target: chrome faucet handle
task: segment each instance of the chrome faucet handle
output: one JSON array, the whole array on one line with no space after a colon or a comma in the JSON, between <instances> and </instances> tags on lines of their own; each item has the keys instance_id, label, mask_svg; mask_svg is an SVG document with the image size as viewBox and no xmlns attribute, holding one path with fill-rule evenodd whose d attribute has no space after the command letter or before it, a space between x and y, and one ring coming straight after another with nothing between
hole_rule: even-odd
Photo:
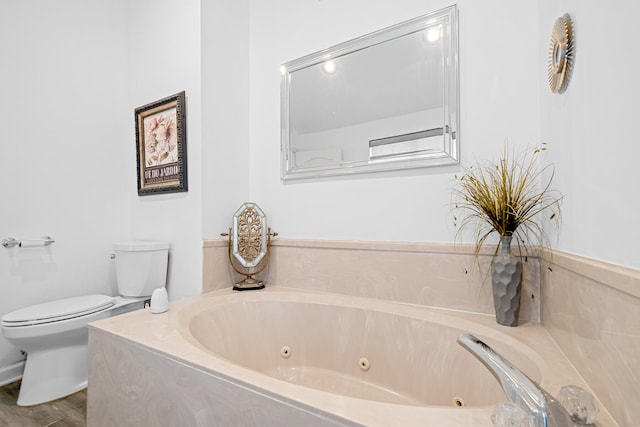
<instances>
[{"instance_id":1,"label":"chrome faucet handle","mask_svg":"<svg viewBox=\"0 0 640 427\"><path fill-rule=\"evenodd\" d=\"M596 421L599 410L596 404L594 396L588 391L573 385L562 386L558 394L558 399L563 406L577 425L585 425L583 426L593 425Z\"/></svg>"},{"instance_id":2,"label":"chrome faucet handle","mask_svg":"<svg viewBox=\"0 0 640 427\"><path fill-rule=\"evenodd\" d=\"M520 406L512 402L501 402L496 405L491 416L491 420L494 427L532 427L532 420L530 414Z\"/></svg>"},{"instance_id":3,"label":"chrome faucet handle","mask_svg":"<svg viewBox=\"0 0 640 427\"><path fill-rule=\"evenodd\" d=\"M574 424L569 414L559 401L532 380L505 358L496 352L488 345L471 334L463 334L457 337L457 342L475 356L491 372L501 385L509 400L528 411L535 427L573 427Z\"/></svg>"}]
</instances>

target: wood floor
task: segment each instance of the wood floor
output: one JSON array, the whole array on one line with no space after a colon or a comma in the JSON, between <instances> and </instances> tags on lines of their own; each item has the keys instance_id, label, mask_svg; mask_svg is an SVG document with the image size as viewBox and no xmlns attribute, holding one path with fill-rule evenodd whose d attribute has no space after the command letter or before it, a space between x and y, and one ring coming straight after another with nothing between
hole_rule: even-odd
<instances>
[{"instance_id":1,"label":"wood floor","mask_svg":"<svg viewBox=\"0 0 640 427\"><path fill-rule=\"evenodd\" d=\"M27 407L20 407L16 405L18 395L20 386L20 381L0 387L0 427L82 427L86 426L86 390L74 394L48 403Z\"/></svg>"}]
</instances>

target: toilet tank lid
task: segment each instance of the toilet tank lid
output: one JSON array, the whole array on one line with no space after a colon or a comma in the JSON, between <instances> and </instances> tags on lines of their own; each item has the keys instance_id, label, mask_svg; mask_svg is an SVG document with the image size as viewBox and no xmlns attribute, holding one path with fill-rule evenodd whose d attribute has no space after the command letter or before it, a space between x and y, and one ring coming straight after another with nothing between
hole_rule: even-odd
<instances>
[{"instance_id":1,"label":"toilet tank lid","mask_svg":"<svg viewBox=\"0 0 640 427\"><path fill-rule=\"evenodd\" d=\"M148 251L169 249L170 245L169 242L155 241L126 241L122 242L114 242L112 245L113 249L117 251Z\"/></svg>"}]
</instances>

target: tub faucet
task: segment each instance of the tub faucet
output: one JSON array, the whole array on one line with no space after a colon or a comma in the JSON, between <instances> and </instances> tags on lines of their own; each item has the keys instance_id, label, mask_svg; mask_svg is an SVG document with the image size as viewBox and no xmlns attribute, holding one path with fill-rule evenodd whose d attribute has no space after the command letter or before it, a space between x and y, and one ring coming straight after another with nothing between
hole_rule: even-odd
<instances>
[{"instance_id":1,"label":"tub faucet","mask_svg":"<svg viewBox=\"0 0 640 427\"><path fill-rule=\"evenodd\" d=\"M520 406L530 414L534 427L573 427L574 423L569 414L559 401L525 375L524 373L482 341L470 334L462 334L456 339L459 344L469 351L485 365L499 382L510 401Z\"/></svg>"}]
</instances>

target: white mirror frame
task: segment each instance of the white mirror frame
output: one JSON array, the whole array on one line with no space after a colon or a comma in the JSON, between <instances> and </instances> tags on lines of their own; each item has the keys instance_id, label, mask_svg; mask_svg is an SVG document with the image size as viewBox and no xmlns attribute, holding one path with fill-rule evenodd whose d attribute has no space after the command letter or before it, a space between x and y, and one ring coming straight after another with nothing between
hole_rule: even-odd
<instances>
[{"instance_id":1,"label":"white mirror frame","mask_svg":"<svg viewBox=\"0 0 640 427\"><path fill-rule=\"evenodd\" d=\"M282 75L281 84L281 180L290 180L386 171L429 167L455 164L459 163L459 85L458 62L458 24L457 7L454 5L381 30L283 64L281 68ZM443 29L443 64L444 68L442 94L444 102L444 120L442 127L444 142L442 151L412 155L400 156L382 160L347 162L336 165L328 165L313 167L295 168L293 161L290 130L290 95L292 74L299 70L322 63L330 59L334 59L386 41L431 28L440 24Z\"/></svg>"}]
</instances>

